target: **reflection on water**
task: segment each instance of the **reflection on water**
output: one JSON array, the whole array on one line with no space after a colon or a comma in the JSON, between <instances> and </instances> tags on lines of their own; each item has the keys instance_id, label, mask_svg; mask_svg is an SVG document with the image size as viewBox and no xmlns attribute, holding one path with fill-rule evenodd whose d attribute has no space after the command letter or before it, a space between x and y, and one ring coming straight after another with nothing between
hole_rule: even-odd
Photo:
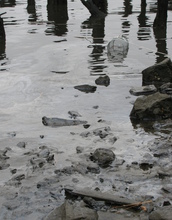
<instances>
[{"instance_id":1,"label":"reflection on water","mask_svg":"<svg viewBox=\"0 0 172 220\"><path fill-rule=\"evenodd\" d=\"M137 24L132 20L136 13L138 21L138 27L137 36L137 41L151 40L152 36L151 34L152 30L152 21L149 20L153 18L150 15L153 7L156 13L156 1L151 1L141 0L138 4L142 3L140 8L136 10L135 9L134 1L130 0L122 0L119 6L119 0L118 2L118 6L116 10L118 10L117 15L121 15L119 17L120 24L122 28L122 34L129 39L129 32L132 32L131 27ZM91 17L81 23L81 28L87 31L91 31L92 42L90 46L92 49L88 59L89 65L90 70L91 68L91 73L98 73L102 74L104 70L107 70L107 56L105 55L106 51L105 43L105 18L98 19ZM69 0L48 0L44 2L47 7L46 13L48 22L46 20L45 34L50 35L63 36L67 34L68 30L68 26L67 22L69 18L68 15L68 6ZM22 4L27 4L26 8L29 15L28 20L30 22L37 22L40 11L39 12L42 1L28 0L26 2L11 0L0 0L0 7L9 10L10 7L16 8ZM162 61L167 53L166 30L164 31L154 30L155 42L156 40L157 53L155 54L157 63L158 62ZM5 17L5 25L18 25L18 27L24 24L24 20L22 16L16 16L14 8L14 13L9 16ZM100 10L107 14L108 8L107 0L93 0ZM1 60L5 58L5 49L6 51L5 41L0 41L0 58ZM70 0L70 4L79 4L78 1ZM83 12L80 9L75 10L75 7L72 12L74 13L80 10L78 14ZM107 16L114 16L111 13ZM111 26L111 29L115 29L115 27ZM110 41L114 36L111 38L106 40ZM81 2L79 7L82 6ZM80 26L80 20L78 21ZM147 8L147 4L149 7Z\"/></svg>"},{"instance_id":2,"label":"reflection on water","mask_svg":"<svg viewBox=\"0 0 172 220\"><path fill-rule=\"evenodd\" d=\"M6 47L5 49L6 45L6 39L4 25L3 18L1 18L2 13L0 16L0 60L4 59L6 56L5 51Z\"/></svg>"},{"instance_id":3,"label":"reflection on water","mask_svg":"<svg viewBox=\"0 0 172 220\"><path fill-rule=\"evenodd\" d=\"M90 60L87 61L90 63L91 75L94 73L98 73L101 74L107 66L104 63L106 59L106 58L103 57L105 48L104 44L105 30L105 17L97 18L91 16L91 17L82 23L81 28L83 29L87 28L88 29L92 29L92 33L93 43L91 46L93 48L91 53L89 57L90 57ZM94 0L93 2L96 4L99 9L100 10L106 14L107 14L107 1L102 1Z\"/></svg>"},{"instance_id":4,"label":"reflection on water","mask_svg":"<svg viewBox=\"0 0 172 220\"><path fill-rule=\"evenodd\" d=\"M131 13L132 15L132 7L133 9L132 3L131 5L132 0L124 0L123 5L124 3L124 10L123 17L128 17Z\"/></svg>"},{"instance_id":5,"label":"reflection on water","mask_svg":"<svg viewBox=\"0 0 172 220\"><path fill-rule=\"evenodd\" d=\"M68 17L68 13L67 0L58 0L54 1L52 0L48 0L47 10L48 16L48 21L54 21L54 23L51 23L48 27L46 31L46 34L53 34L58 36L62 36L66 34L68 32L67 25Z\"/></svg>"},{"instance_id":6,"label":"reflection on water","mask_svg":"<svg viewBox=\"0 0 172 220\"><path fill-rule=\"evenodd\" d=\"M137 33L138 37L138 40L147 40L151 39L151 35L150 24L148 24L148 17L146 15L146 1L143 2L143 0L141 6L141 11L138 17L139 27L139 29Z\"/></svg>"},{"instance_id":7,"label":"reflection on water","mask_svg":"<svg viewBox=\"0 0 172 220\"><path fill-rule=\"evenodd\" d=\"M105 47L104 45L103 47L105 33L104 30L105 22L105 18L99 19L91 17L90 18L82 23L81 27L82 29L86 28L88 29L92 29L93 44L90 46L93 48L91 53L89 57L91 58L87 61L91 64L90 65L91 72L101 73L106 67L104 64L104 60L105 62L106 58L103 58Z\"/></svg>"},{"instance_id":8,"label":"reflection on water","mask_svg":"<svg viewBox=\"0 0 172 220\"><path fill-rule=\"evenodd\" d=\"M28 21L31 22L36 22L37 20L36 8L35 4L35 0L28 0L27 3L28 3L27 7L27 11L30 16L29 15Z\"/></svg>"},{"instance_id":9,"label":"reflection on water","mask_svg":"<svg viewBox=\"0 0 172 220\"><path fill-rule=\"evenodd\" d=\"M164 29L159 29L155 28L154 30L154 34L156 42L157 51L156 56L157 54L156 58L156 62L158 63L164 60L166 57L168 53L167 50L166 34L166 28Z\"/></svg>"},{"instance_id":10,"label":"reflection on water","mask_svg":"<svg viewBox=\"0 0 172 220\"><path fill-rule=\"evenodd\" d=\"M133 1L129 0L124 0L123 5L124 5L123 10L124 8L122 15L123 19L122 17L122 31L123 35L126 35L124 36L128 35L130 28L131 24L127 19L128 16L132 14L132 9L133 7L131 3Z\"/></svg>"},{"instance_id":11,"label":"reflection on water","mask_svg":"<svg viewBox=\"0 0 172 220\"><path fill-rule=\"evenodd\" d=\"M0 7L14 7L16 5L16 1L14 0L1 0L0 3Z\"/></svg>"}]
</instances>

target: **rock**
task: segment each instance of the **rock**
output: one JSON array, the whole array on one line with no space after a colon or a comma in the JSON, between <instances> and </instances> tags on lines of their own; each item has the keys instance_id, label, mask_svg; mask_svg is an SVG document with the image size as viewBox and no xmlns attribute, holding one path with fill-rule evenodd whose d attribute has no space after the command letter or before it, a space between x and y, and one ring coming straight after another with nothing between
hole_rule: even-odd
<instances>
[{"instance_id":1,"label":"rock","mask_svg":"<svg viewBox=\"0 0 172 220\"><path fill-rule=\"evenodd\" d=\"M16 145L20 148L25 148L26 144L25 142L20 142Z\"/></svg>"},{"instance_id":2,"label":"rock","mask_svg":"<svg viewBox=\"0 0 172 220\"><path fill-rule=\"evenodd\" d=\"M84 148L79 146L77 146L76 149L77 154L79 154L83 152Z\"/></svg>"},{"instance_id":3,"label":"rock","mask_svg":"<svg viewBox=\"0 0 172 220\"><path fill-rule=\"evenodd\" d=\"M171 220L172 218L172 205L168 206L160 207L159 208L151 213L149 217L149 220Z\"/></svg>"},{"instance_id":4,"label":"rock","mask_svg":"<svg viewBox=\"0 0 172 220\"><path fill-rule=\"evenodd\" d=\"M123 62L124 58L126 57L128 52L129 46L128 40L124 36L121 36L114 38L108 43L107 48L107 54L110 61L117 62Z\"/></svg>"},{"instance_id":5,"label":"rock","mask_svg":"<svg viewBox=\"0 0 172 220\"><path fill-rule=\"evenodd\" d=\"M42 123L46 126L56 127L63 126L70 126L82 124L86 124L87 123L86 121L76 120L71 120L59 118L48 118L44 116L42 119Z\"/></svg>"},{"instance_id":6,"label":"rock","mask_svg":"<svg viewBox=\"0 0 172 220\"><path fill-rule=\"evenodd\" d=\"M172 116L172 97L166 94L162 94L158 92L157 93L147 96L145 96L137 98L135 102L132 110L130 114L131 121L132 120L154 120L171 118Z\"/></svg>"},{"instance_id":7,"label":"rock","mask_svg":"<svg viewBox=\"0 0 172 220\"><path fill-rule=\"evenodd\" d=\"M67 200L65 200L64 204L63 204L59 207L52 211L44 220L74 220L78 219L93 220L98 220L98 217L96 211L88 208L81 204L83 202L74 202Z\"/></svg>"},{"instance_id":8,"label":"rock","mask_svg":"<svg viewBox=\"0 0 172 220\"><path fill-rule=\"evenodd\" d=\"M102 140L103 139L110 134L111 129L108 125L108 127L99 128L94 130L93 133L95 136L99 136Z\"/></svg>"},{"instance_id":9,"label":"rock","mask_svg":"<svg viewBox=\"0 0 172 220\"><path fill-rule=\"evenodd\" d=\"M153 85L149 85L147 86L139 87L135 87L131 88L129 92L133 95L137 96L144 95L149 95L154 93L157 92L157 88Z\"/></svg>"},{"instance_id":10,"label":"rock","mask_svg":"<svg viewBox=\"0 0 172 220\"><path fill-rule=\"evenodd\" d=\"M101 76L95 80L95 83L98 85L102 85L106 86L106 87L110 85L110 80L109 76L105 75L107 76Z\"/></svg>"},{"instance_id":11,"label":"rock","mask_svg":"<svg viewBox=\"0 0 172 220\"><path fill-rule=\"evenodd\" d=\"M115 159L115 155L112 150L107 149L103 148L99 148L95 150L95 151L90 157L91 160L97 162L100 167L105 168L109 166Z\"/></svg>"},{"instance_id":12,"label":"rock","mask_svg":"<svg viewBox=\"0 0 172 220\"><path fill-rule=\"evenodd\" d=\"M172 83L168 82L170 83L166 83L161 86L160 87L159 89L161 93L170 94L171 96L172 92Z\"/></svg>"},{"instance_id":13,"label":"rock","mask_svg":"<svg viewBox=\"0 0 172 220\"><path fill-rule=\"evenodd\" d=\"M73 87L76 89L82 92L89 93L94 93L96 91L97 87L95 86L93 86L86 84L82 85L80 85Z\"/></svg>"},{"instance_id":14,"label":"rock","mask_svg":"<svg viewBox=\"0 0 172 220\"><path fill-rule=\"evenodd\" d=\"M1 13L3 14L0 14L0 39L5 39L5 31L4 27L3 18L1 18L1 15L5 14L6 13Z\"/></svg>"},{"instance_id":15,"label":"rock","mask_svg":"<svg viewBox=\"0 0 172 220\"><path fill-rule=\"evenodd\" d=\"M68 111L68 113L70 116L70 118L76 119L77 117L81 117L81 116L78 112L74 111Z\"/></svg>"},{"instance_id":16,"label":"rock","mask_svg":"<svg viewBox=\"0 0 172 220\"><path fill-rule=\"evenodd\" d=\"M156 86L157 87L159 87L165 83L172 82L172 63L170 59L168 58L163 61L159 63L149 67L142 71L142 84L143 86L148 85L152 85L152 84Z\"/></svg>"}]
</instances>

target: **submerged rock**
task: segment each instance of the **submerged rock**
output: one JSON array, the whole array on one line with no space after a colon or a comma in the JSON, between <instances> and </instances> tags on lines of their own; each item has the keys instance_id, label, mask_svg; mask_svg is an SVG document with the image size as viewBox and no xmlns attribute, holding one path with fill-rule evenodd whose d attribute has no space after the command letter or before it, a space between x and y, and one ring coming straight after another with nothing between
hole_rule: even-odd
<instances>
[{"instance_id":1,"label":"submerged rock","mask_svg":"<svg viewBox=\"0 0 172 220\"><path fill-rule=\"evenodd\" d=\"M147 96L145 96L137 98L134 104L132 111L131 110L130 116L131 120L154 120L170 118L172 117L172 97L166 94L162 94L158 92L157 93Z\"/></svg>"},{"instance_id":2,"label":"submerged rock","mask_svg":"<svg viewBox=\"0 0 172 220\"><path fill-rule=\"evenodd\" d=\"M109 149L101 148L97 148L99 149L96 149L92 155L90 157L91 160L96 162L98 163L100 167L105 168L109 166L115 159L115 155L113 151Z\"/></svg>"},{"instance_id":3,"label":"submerged rock","mask_svg":"<svg viewBox=\"0 0 172 220\"><path fill-rule=\"evenodd\" d=\"M42 123L46 126L56 127L63 126L70 126L82 124L86 124L87 123L86 121L76 120L71 120L59 118L48 118L44 116L42 119Z\"/></svg>"},{"instance_id":4,"label":"submerged rock","mask_svg":"<svg viewBox=\"0 0 172 220\"><path fill-rule=\"evenodd\" d=\"M97 87L95 86L93 86L86 84L82 85L80 85L73 87L76 89L82 92L89 93L94 93L96 91Z\"/></svg>"},{"instance_id":5,"label":"submerged rock","mask_svg":"<svg viewBox=\"0 0 172 220\"><path fill-rule=\"evenodd\" d=\"M107 76L101 76L95 80L95 82L97 85L101 85L108 86L110 85L110 80L109 76L105 75Z\"/></svg>"},{"instance_id":6,"label":"submerged rock","mask_svg":"<svg viewBox=\"0 0 172 220\"><path fill-rule=\"evenodd\" d=\"M165 83L172 82L172 63L170 59L168 58L163 61L159 63L149 67L142 71L142 84L143 86L147 85L151 85L152 84L156 86L157 87L159 87Z\"/></svg>"}]
</instances>

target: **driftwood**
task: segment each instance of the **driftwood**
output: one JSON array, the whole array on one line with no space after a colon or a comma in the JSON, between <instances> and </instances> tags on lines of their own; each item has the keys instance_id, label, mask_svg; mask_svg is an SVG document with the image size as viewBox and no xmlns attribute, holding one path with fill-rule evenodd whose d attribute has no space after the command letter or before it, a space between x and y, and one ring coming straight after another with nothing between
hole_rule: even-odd
<instances>
[{"instance_id":1,"label":"driftwood","mask_svg":"<svg viewBox=\"0 0 172 220\"><path fill-rule=\"evenodd\" d=\"M82 198L87 197L89 197L99 201L103 201L111 205L123 207L128 206L132 206L132 204L136 204L132 208L138 209L142 204L143 203L136 203L136 201L126 198L114 195L108 194L109 193L104 193L96 191L92 191L88 189L78 190L71 189L69 188L65 188L65 191L66 195L73 196L78 196Z\"/></svg>"},{"instance_id":2,"label":"driftwood","mask_svg":"<svg viewBox=\"0 0 172 220\"><path fill-rule=\"evenodd\" d=\"M106 13L105 13L100 10L99 9L96 5L97 4L94 4L93 0L81 0L82 4L87 8L92 16L97 17L105 17L106 15Z\"/></svg>"}]
</instances>

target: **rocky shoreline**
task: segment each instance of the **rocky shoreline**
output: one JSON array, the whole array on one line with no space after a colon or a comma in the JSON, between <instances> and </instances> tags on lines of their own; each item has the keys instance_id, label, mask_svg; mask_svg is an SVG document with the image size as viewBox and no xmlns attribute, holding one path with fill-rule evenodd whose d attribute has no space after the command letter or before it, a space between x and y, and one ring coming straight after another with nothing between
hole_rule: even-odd
<instances>
[{"instance_id":1,"label":"rocky shoreline","mask_svg":"<svg viewBox=\"0 0 172 220\"><path fill-rule=\"evenodd\" d=\"M1 163L0 166L2 176L5 180L6 174L11 175L10 179L4 182L4 186L0 189L1 201L1 219L43 219L47 220L64 219L70 220L79 219L99 220L104 219L115 219L122 220L126 219L143 220L170 220L172 212L171 206L172 198L171 182L172 174L171 156L172 154L171 145L172 141L171 134L172 124L171 115L166 113L172 111L163 99L158 99L160 92L151 86L154 91L139 99L142 99L141 107L136 109L137 99L134 104L131 113L148 105L146 102L152 96L155 101L155 97L159 100L146 111L138 114L145 115L159 114L160 111L156 110L158 105L164 108L165 116L160 118L156 116L154 120L148 121L143 117L138 120L132 122L134 127L141 126L145 131L160 134L156 138L143 144L135 146L134 151L141 151L141 158L134 157L131 144L135 145L134 138L126 141L126 150L127 154L119 153L118 145L120 140L119 136L114 134L114 129L105 121L99 119L97 128L93 129L87 121L77 119L82 117L80 113L75 111L69 111L70 119L49 118L44 117L43 123L45 127L55 127L55 129L60 126L69 141L74 146L72 153L64 153L63 148L54 150L55 148L48 144L47 139L44 135L40 135L39 139L31 139L25 140L17 137L16 133L12 132L8 134L8 143L5 138L2 142L4 148L0 152ZM56 165L59 160L65 161L61 167ZM171 94L166 94L162 97L171 97ZM99 79L107 81L107 77L103 78ZM131 154L131 160L126 158ZM145 93L145 87L143 87L143 93ZM48 140L50 144L54 140ZM15 169L14 164L19 167ZM88 85L85 90L88 92ZM162 88L172 88L166 86ZM146 91L150 90L146 87Z\"/></svg>"}]
</instances>

